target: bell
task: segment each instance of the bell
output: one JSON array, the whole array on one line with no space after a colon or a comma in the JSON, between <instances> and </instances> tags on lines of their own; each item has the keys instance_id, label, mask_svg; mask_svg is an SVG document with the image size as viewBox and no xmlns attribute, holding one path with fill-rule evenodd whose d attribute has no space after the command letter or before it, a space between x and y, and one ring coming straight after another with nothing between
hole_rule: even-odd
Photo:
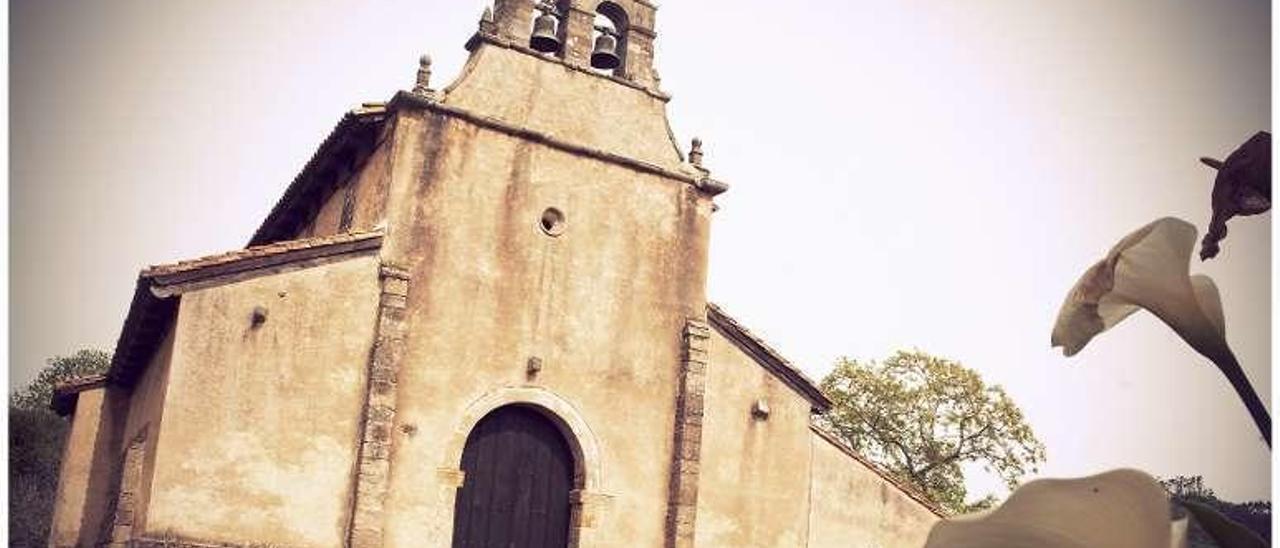
<instances>
[{"instance_id":1,"label":"bell","mask_svg":"<svg viewBox=\"0 0 1280 548\"><path fill-rule=\"evenodd\" d=\"M555 16L547 13L544 13L535 19L529 47L539 52L548 53L557 52L560 48L561 44L556 32L557 20Z\"/></svg>"},{"instance_id":2,"label":"bell","mask_svg":"<svg viewBox=\"0 0 1280 548\"><path fill-rule=\"evenodd\" d=\"M616 53L617 47L617 39L609 33L602 33L595 39L594 50L590 59L591 66L598 69L616 69L620 64L620 59Z\"/></svg>"}]
</instances>

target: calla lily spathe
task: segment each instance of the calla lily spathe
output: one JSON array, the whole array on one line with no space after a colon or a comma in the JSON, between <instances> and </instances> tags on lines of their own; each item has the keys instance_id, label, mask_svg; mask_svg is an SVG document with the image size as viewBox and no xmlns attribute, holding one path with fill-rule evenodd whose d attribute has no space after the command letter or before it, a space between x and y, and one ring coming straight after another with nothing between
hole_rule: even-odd
<instances>
[{"instance_id":1,"label":"calla lily spathe","mask_svg":"<svg viewBox=\"0 0 1280 548\"><path fill-rule=\"evenodd\" d=\"M1231 351L1226 340L1224 315L1217 288L1209 276L1189 274L1189 266L1196 241L1196 230L1192 223L1166 216L1140 228L1125 237L1100 261L1089 268L1071 290L1061 308L1051 336L1051 346L1062 347L1066 356L1076 355L1093 337L1112 327L1139 309L1146 309L1164 322L1195 350L1215 363L1228 378L1245 403L1267 442L1270 446L1270 419Z\"/></svg>"},{"instance_id":2,"label":"calla lily spathe","mask_svg":"<svg viewBox=\"0 0 1280 548\"><path fill-rule=\"evenodd\" d=\"M938 521L931 530L925 548L1187 548L1191 546L1214 546L1222 548L1264 548L1268 544L1247 528L1226 518L1208 506L1181 500L1174 503L1182 511L1171 513L1170 500L1165 491L1151 476L1138 470L1121 469L1077 479L1043 479L1032 481L1016 489L1004 503L991 510ZM1188 530L1193 527L1209 538L1189 542Z\"/></svg>"},{"instance_id":3,"label":"calla lily spathe","mask_svg":"<svg viewBox=\"0 0 1280 548\"><path fill-rule=\"evenodd\" d=\"M1161 319L1198 352L1216 362L1231 352L1226 342L1222 307L1215 284L1205 275L1189 276L1189 263L1196 241L1196 229L1192 224L1177 218L1166 217L1153 222L1131 233L1114 246L1106 257L1091 267L1072 289L1061 309L1051 337L1052 346L1062 346L1066 357L1076 354L1096 335L1112 327L1139 309L1146 309Z\"/></svg>"},{"instance_id":4,"label":"calla lily spathe","mask_svg":"<svg viewBox=\"0 0 1280 548\"><path fill-rule=\"evenodd\" d=\"M931 530L925 548L1083 548L1106 547L1143 548L1183 548L1185 544L1185 523L1171 522L1168 498L1157 482L1144 472L1125 469L1077 479L1043 479L1032 481L1016 489L1006 501L995 509L940 521Z\"/></svg>"}]
</instances>

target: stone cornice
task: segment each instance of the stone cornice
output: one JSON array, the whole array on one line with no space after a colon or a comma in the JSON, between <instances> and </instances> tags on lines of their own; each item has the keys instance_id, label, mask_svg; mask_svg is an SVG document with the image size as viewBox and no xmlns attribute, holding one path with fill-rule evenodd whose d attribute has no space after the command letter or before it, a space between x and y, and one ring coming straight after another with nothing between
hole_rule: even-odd
<instances>
[{"instance_id":1,"label":"stone cornice","mask_svg":"<svg viewBox=\"0 0 1280 548\"><path fill-rule=\"evenodd\" d=\"M387 105L388 110L395 111L405 108L416 108L438 113L563 151L626 167L641 172L648 173L683 182L692 186L708 196L716 196L729 188L726 183L703 176L677 171L615 153L575 143L541 132L440 102L429 96L420 95L400 90Z\"/></svg>"}]
</instances>

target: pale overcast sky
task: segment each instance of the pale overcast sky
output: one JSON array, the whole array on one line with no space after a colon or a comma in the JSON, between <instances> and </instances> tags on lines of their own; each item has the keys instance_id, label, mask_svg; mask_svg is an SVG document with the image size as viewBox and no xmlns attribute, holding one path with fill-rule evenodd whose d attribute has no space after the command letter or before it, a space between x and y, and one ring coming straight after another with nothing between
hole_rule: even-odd
<instances>
[{"instance_id":1,"label":"pale overcast sky","mask_svg":"<svg viewBox=\"0 0 1280 548\"><path fill-rule=\"evenodd\" d=\"M1126 233L1163 215L1182 217L1205 230L1213 173L1195 160L1204 154L1222 158L1254 132L1270 128L1270 6L1263 0L1113 0L948 2L917 0L669 0L657 11L658 57L672 125L681 142L701 135L713 174L732 185L714 219L709 295L817 379L841 356L879 360L899 348L916 348L961 361L1009 390L1049 450L1042 476L1074 476L1124 466L1162 475L1198 474L1228 499L1269 498L1270 454L1222 374L1147 313L1136 315L1069 360L1049 347L1049 332L1062 299L1081 273ZM115 343L140 267L239 248L345 110L411 87L420 53L433 54L437 88L457 74L483 1L265 1L25 0L10 2L11 383L25 384L48 357ZM1270 402L1270 214L1234 220L1220 257L1192 268L1216 279L1224 302L1229 340L1263 399Z\"/></svg>"}]
</instances>

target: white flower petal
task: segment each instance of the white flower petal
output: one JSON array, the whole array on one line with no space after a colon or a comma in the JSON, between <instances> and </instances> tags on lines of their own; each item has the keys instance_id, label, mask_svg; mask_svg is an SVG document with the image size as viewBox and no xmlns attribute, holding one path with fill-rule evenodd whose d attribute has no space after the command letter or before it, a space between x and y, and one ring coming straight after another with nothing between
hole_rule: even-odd
<instances>
[{"instance_id":1,"label":"white flower petal","mask_svg":"<svg viewBox=\"0 0 1280 548\"><path fill-rule=\"evenodd\" d=\"M1161 319L1197 351L1215 361L1231 353L1226 343L1221 305L1212 281L1204 276L1191 277L1188 270L1196 239L1196 227L1180 219L1166 217L1153 222L1129 234L1113 247L1106 257L1091 267L1072 289L1062 307L1052 333L1051 345L1064 347L1064 355L1073 356L1095 336L1117 324L1140 307L1146 309Z\"/></svg>"},{"instance_id":2,"label":"white flower petal","mask_svg":"<svg viewBox=\"0 0 1280 548\"><path fill-rule=\"evenodd\" d=\"M1181 546L1180 530L1171 523L1168 499L1163 489L1148 474L1135 470L1116 470L1094 476L1076 479L1043 479L1030 482L1020 487L998 508L984 513L947 519L934 525L925 548L1092 548L1096 547L1139 548L1165 548Z\"/></svg>"}]
</instances>

